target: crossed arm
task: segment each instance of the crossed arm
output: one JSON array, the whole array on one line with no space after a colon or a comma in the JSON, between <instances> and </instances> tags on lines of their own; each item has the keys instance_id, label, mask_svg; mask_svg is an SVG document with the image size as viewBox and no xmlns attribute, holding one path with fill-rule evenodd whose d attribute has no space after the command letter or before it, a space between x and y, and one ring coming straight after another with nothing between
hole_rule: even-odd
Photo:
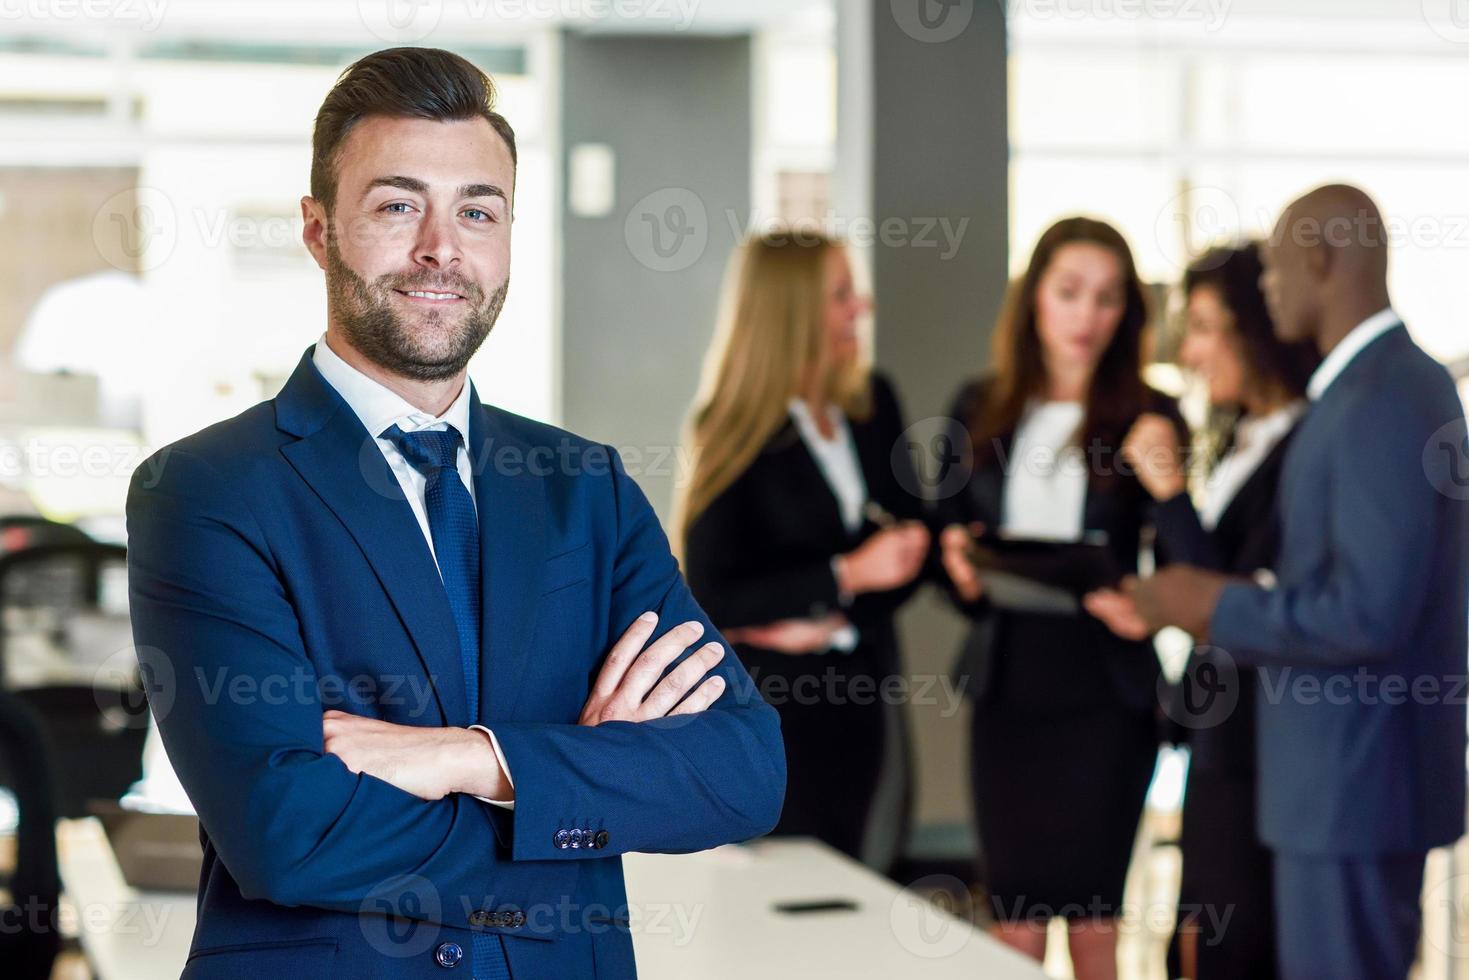
<instances>
[{"instance_id":1,"label":"crossed arm","mask_svg":"<svg viewBox=\"0 0 1469 980\"><path fill-rule=\"evenodd\" d=\"M421 917L460 927L485 897L526 908L573 891L575 860L629 852L697 850L762 834L774 824L783 798L785 770L778 721L735 658L693 651L675 631L634 658L645 624L617 645L580 720L599 724L496 723L493 728L516 778L516 811L496 812L464 793L497 786L482 735L429 730L477 761L451 785L422 786L423 797L363 768L355 772L326 748L327 728L300 624L263 532L245 500L209 462L175 447L155 486L136 476L128 500L130 587L135 638L165 745L220 858L246 897L357 913L380 899L407 908L396 900L426 879L443 900ZM685 587L651 508L615 457L612 478L618 521L616 575L608 616L611 624L633 623L644 610L657 612L663 624L697 621L711 640L720 639ZM716 660L712 677L691 693L686 711L647 718L676 693L657 684L655 704L632 707L637 686L656 670L681 684ZM285 699L222 697L213 677L247 677L258 692L266 681L303 674L313 680ZM612 830L608 847L594 851L555 849L555 829L589 819Z\"/></svg>"}]
</instances>

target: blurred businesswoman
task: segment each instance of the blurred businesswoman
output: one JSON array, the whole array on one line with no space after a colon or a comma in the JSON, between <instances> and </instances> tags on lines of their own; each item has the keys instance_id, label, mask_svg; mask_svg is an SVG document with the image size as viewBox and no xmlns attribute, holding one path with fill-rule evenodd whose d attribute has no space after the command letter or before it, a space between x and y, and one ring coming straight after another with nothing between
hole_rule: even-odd
<instances>
[{"instance_id":1,"label":"blurred businesswoman","mask_svg":"<svg viewBox=\"0 0 1469 980\"><path fill-rule=\"evenodd\" d=\"M1261 264L1254 244L1210 250L1185 273L1186 331L1178 359L1205 387L1210 405L1212 446L1203 447L1210 465L1202 487L1201 509L1194 508L1183 469L1166 465L1180 457L1174 429L1164 418L1147 414L1135 424L1124 445L1124 456L1136 465L1140 480L1154 500L1157 538L1171 559L1247 576L1274 567L1279 540L1275 500L1285 450L1304 408L1306 383L1320 358L1313 344L1278 341L1260 289ZM1255 834L1255 671L1243 668L1232 678L1192 656L1168 709L1191 745L1191 760L1183 812L1183 862L1177 942L1179 969L1169 975L1208 980L1247 977L1268 980L1276 975L1270 855ZM1139 639L1147 633L1124 597L1109 591L1088 598L1087 608L1122 635ZM1227 912L1228 928L1216 927Z\"/></svg>"},{"instance_id":2,"label":"blurred businesswoman","mask_svg":"<svg viewBox=\"0 0 1469 980\"><path fill-rule=\"evenodd\" d=\"M903 746L895 705L882 703L880 683L899 669L893 613L914 590L931 544L910 461L894 451L905 425L892 387L868 366L857 327L869 304L856 290L844 247L825 236L776 232L748 240L731 267L718 331L685 436L696 463L677 500L675 519L690 587L780 713L788 760L787 796L776 834L814 835L852 856L860 855L887 751Z\"/></svg>"},{"instance_id":3,"label":"blurred businesswoman","mask_svg":"<svg viewBox=\"0 0 1469 980\"><path fill-rule=\"evenodd\" d=\"M961 389L950 414L967 435L973 463L965 486L938 501L942 557L955 603L974 621L958 668L974 701L971 760L977 822L998 937L1037 959L1044 957L1047 921L1061 915L1069 925L1070 952L1079 980L1116 976L1116 924L1132 845L1156 758L1156 658L1144 642L1121 639L1079 608L1073 613L1022 612L997 608L962 555L972 532L988 529L1029 538L1105 540L1121 570L1136 569L1150 498L1118 458L1124 436L1143 413L1160 413L1182 428L1175 405L1141 380L1141 342L1149 312L1129 247L1117 231L1101 221L1072 216L1043 233L1024 273L1011 287L993 337L992 372Z\"/></svg>"}]
</instances>

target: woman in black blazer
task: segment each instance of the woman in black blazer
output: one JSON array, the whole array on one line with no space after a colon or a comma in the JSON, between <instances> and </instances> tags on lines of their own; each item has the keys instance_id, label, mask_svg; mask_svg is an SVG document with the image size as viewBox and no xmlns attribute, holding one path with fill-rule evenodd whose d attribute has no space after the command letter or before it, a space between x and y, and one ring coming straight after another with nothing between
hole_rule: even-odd
<instances>
[{"instance_id":1,"label":"woman in black blazer","mask_svg":"<svg viewBox=\"0 0 1469 980\"><path fill-rule=\"evenodd\" d=\"M1320 357L1313 344L1286 344L1277 339L1258 284L1262 270L1255 244L1207 252L1186 271L1187 330L1178 360L1206 385L1213 418L1206 429L1219 449L1207 446L1202 456L1212 464L1201 490L1202 510L1195 510L1182 469L1139 466L1140 480L1157 503L1153 513L1158 539L1173 560L1251 577L1274 567L1279 543L1276 492L1287 447L1303 409L1306 384ZM1276 973L1270 853L1256 837L1255 672L1245 667L1228 677L1192 655L1166 709L1191 751L1182 822L1182 876L1175 948L1177 968L1168 975L1210 980L1246 977L1271 980ZM1178 458L1176 438L1170 427L1154 416L1138 421L1124 445L1124 455L1131 460ZM1147 635L1123 596L1111 591L1088 598L1087 607L1124 636Z\"/></svg>"},{"instance_id":2,"label":"woman in black blazer","mask_svg":"<svg viewBox=\"0 0 1469 980\"><path fill-rule=\"evenodd\" d=\"M742 249L704 382L687 430L696 465L678 500L675 517L687 581L697 600L742 658L765 698L780 712L788 765L786 804L774 834L814 835L855 858L867 854L881 870L890 859L906 813L906 764L883 764L905 754L900 706L883 682L900 670L894 613L916 588L930 543L916 478L906 452L894 453L905 426L892 387L867 367L856 329L868 303L856 293L843 247L821 236L770 234L747 242ZM870 819L884 774L893 779L900 811L891 814L886 839L868 840Z\"/></svg>"},{"instance_id":3,"label":"woman in black blazer","mask_svg":"<svg viewBox=\"0 0 1469 980\"><path fill-rule=\"evenodd\" d=\"M942 554L952 599L973 622L958 671L975 703L971 746L972 786L987 887L999 939L1038 959L1044 958L1047 922L1057 915L1067 920L1071 956L1078 980L1110 980L1116 976L1116 933L1125 876L1157 753L1157 659L1144 642L1121 639L1088 614L1019 612L994 606L963 554L971 533L982 530L1065 540L1105 539L1120 570L1136 570L1151 500L1118 456L1124 436L1142 413L1163 413L1182 428L1175 406L1141 380L1141 336L1149 314L1128 245L1115 229L1097 220L1069 217L1044 232L1025 272L1012 286L993 338L992 373L962 389L951 411L955 430L967 436L959 455L973 461L966 481L938 501Z\"/></svg>"}]
</instances>

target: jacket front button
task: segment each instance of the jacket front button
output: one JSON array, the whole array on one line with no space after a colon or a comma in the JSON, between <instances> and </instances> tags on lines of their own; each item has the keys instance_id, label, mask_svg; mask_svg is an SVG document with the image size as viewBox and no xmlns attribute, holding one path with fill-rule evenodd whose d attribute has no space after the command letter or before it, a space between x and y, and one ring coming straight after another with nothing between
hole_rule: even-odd
<instances>
[{"instance_id":1,"label":"jacket front button","mask_svg":"<svg viewBox=\"0 0 1469 980\"><path fill-rule=\"evenodd\" d=\"M453 968L463 959L464 953L463 949L458 943L447 942L438 946L435 952L435 960L438 965L445 968Z\"/></svg>"}]
</instances>

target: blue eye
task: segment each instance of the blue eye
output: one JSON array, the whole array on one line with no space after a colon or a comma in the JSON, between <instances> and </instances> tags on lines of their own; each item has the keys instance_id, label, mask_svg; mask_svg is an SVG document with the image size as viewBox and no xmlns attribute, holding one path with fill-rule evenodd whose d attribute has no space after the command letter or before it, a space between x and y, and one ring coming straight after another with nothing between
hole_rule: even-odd
<instances>
[{"instance_id":1,"label":"blue eye","mask_svg":"<svg viewBox=\"0 0 1469 980\"><path fill-rule=\"evenodd\" d=\"M463 213L467 215L481 215L483 220L494 220L492 215L488 212L482 209L475 208L465 209ZM474 219L478 221L482 219Z\"/></svg>"},{"instance_id":2,"label":"blue eye","mask_svg":"<svg viewBox=\"0 0 1469 980\"><path fill-rule=\"evenodd\" d=\"M381 210L390 210L396 208L408 208L411 206L404 202L391 202ZM402 211L396 211L395 213L406 213Z\"/></svg>"}]
</instances>

